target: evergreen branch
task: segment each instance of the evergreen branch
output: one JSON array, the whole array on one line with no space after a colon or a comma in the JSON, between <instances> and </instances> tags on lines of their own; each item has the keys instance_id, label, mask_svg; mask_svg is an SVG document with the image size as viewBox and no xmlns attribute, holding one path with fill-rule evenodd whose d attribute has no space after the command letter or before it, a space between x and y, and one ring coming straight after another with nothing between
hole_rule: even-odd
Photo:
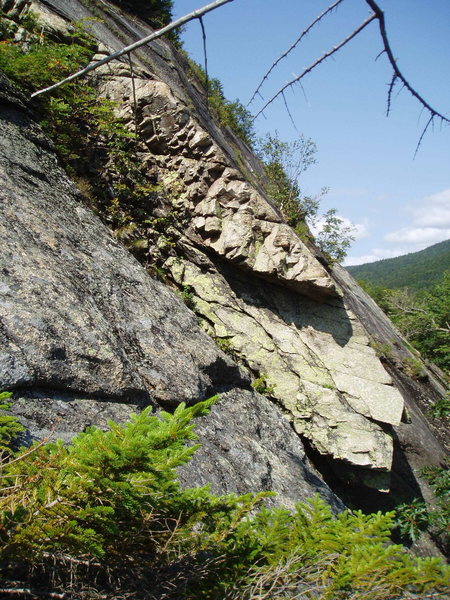
<instances>
[{"instance_id":1,"label":"evergreen branch","mask_svg":"<svg viewBox=\"0 0 450 600\"><path fill-rule=\"evenodd\" d=\"M81 70L58 82L46 88L34 92L31 96L31 99L41 94L46 93L57 88L66 83L74 80L86 74L111 61L131 52L152 41L177 28L194 19L199 18L211 11L233 0L215 0L207 5L173 21L166 26L122 49L113 53L97 62L91 64Z\"/></svg>"},{"instance_id":2,"label":"evergreen branch","mask_svg":"<svg viewBox=\"0 0 450 600\"><path fill-rule=\"evenodd\" d=\"M368 25L375 19L377 18L375 14L372 14L356 29L346 38L339 44L328 51L308 67L298 76L286 84L272 96L256 114L253 120L254 120L272 103L288 88L299 82L305 76L309 73L325 60L331 56L352 40L356 36Z\"/></svg>"},{"instance_id":3,"label":"evergreen branch","mask_svg":"<svg viewBox=\"0 0 450 600\"><path fill-rule=\"evenodd\" d=\"M252 103L256 95L260 95L260 90L264 83L268 78L271 73L278 64L292 52L295 48L316 24L320 22L323 18L340 4L344 0L337 0L311 22L305 30L301 34L293 44L274 62L270 68L265 74L262 79L247 105L248 106Z\"/></svg>"}]
</instances>

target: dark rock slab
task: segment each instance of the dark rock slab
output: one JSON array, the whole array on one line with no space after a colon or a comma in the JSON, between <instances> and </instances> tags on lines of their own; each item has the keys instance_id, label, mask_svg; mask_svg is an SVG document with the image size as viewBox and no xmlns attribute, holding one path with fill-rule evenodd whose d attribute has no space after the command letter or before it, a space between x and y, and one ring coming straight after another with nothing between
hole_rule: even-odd
<instances>
[{"instance_id":1,"label":"dark rock slab","mask_svg":"<svg viewBox=\"0 0 450 600\"><path fill-rule=\"evenodd\" d=\"M181 401L194 402L213 394L219 387L248 386L248 379L197 325L195 317L172 292L160 283L151 279L135 259L116 242L109 231L94 214L79 202L77 190L57 164L49 143L40 130L20 108L11 106L11 87L4 85L3 90L8 94L0 127L0 317L0 383L7 388L39 387L76 392L80 394L125 400L153 401L174 405Z\"/></svg>"}]
</instances>

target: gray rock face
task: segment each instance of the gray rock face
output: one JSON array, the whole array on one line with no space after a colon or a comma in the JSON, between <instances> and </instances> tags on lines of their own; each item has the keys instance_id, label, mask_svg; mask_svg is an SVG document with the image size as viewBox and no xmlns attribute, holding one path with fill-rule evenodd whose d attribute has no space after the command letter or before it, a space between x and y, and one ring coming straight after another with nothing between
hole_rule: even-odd
<instances>
[{"instance_id":1,"label":"gray rock face","mask_svg":"<svg viewBox=\"0 0 450 600\"><path fill-rule=\"evenodd\" d=\"M0 159L1 195L0 199L2 252L1 291L0 312L2 321L1 338L1 381L6 388L35 386L75 391L85 394L121 399L138 398L173 404L183 400L194 402L211 394L220 386L247 385L249 380L196 325L195 317L166 287L148 277L137 261L120 246L96 217L77 201L75 188L56 164L54 157L45 147L43 138L35 126L25 130L17 112L10 110L1 126Z\"/></svg>"},{"instance_id":2,"label":"gray rock face","mask_svg":"<svg viewBox=\"0 0 450 600\"><path fill-rule=\"evenodd\" d=\"M192 312L165 286L151 279L135 259L117 243L100 220L80 203L77 190L58 166L47 139L24 111L19 99L5 78L0 78L0 232L2 243L0 250L0 386L14 391L14 410L28 430L22 441L28 443L35 439L60 437L66 441L89 425L104 426L109 419L124 421L130 413L149 403L157 408L177 405L180 401L195 402L218 392L225 392L211 415L202 419L199 432L205 443L192 465L186 466L182 475L187 486L212 482L216 492L246 492L272 488L280 493L277 502L289 505L318 491L337 508L343 506L309 465L300 441L277 407L251 389L249 377L200 329ZM227 432L216 436L219 427ZM246 475L240 465L253 474Z\"/></svg>"},{"instance_id":3,"label":"gray rock face","mask_svg":"<svg viewBox=\"0 0 450 600\"><path fill-rule=\"evenodd\" d=\"M165 41L159 40L133 54L133 75L127 62L111 63L96 72L94 81L100 93L116 102L117 117L140 137L135 150L149 183L164 191L147 209L150 218L180 211L184 220L171 226L171 249L165 249L163 236L153 241L147 255L162 264L175 288L188 289L196 317L167 288L153 280L82 204L76 191L57 166L47 142L36 126L29 123L6 84L2 89L5 118L0 150L2 252L0 375L4 385L18 390L17 410L29 426L32 438L56 431L67 439L88 423L102 424L106 418L124 419L128 405L174 406L180 401L195 402L220 390L226 395L200 425L204 448L185 470L186 483L211 481L217 491L261 489L274 485L287 505L317 485L303 485L305 474L300 466L307 464L297 433L320 453L359 473L357 481L382 490L388 489L391 468L399 475L396 438L408 439L415 434L402 420L405 396L413 404L412 392L394 369L386 370L372 349L368 333L388 326L354 300L359 294L337 268L333 276L283 221L258 184L260 167L252 153L228 131L219 129L207 111L198 84L184 73L182 60ZM106 2L96 6L94 14L81 0L35 0L34 5L51 33L65 39L70 21L85 20L99 43L99 54L113 51L149 32L139 20L130 21ZM250 390L250 376L264 376L276 406ZM114 183L114 165L107 164L102 176ZM212 336L238 360L240 366L217 348ZM42 423L41 406L50 419Z\"/></svg>"},{"instance_id":4,"label":"gray rock face","mask_svg":"<svg viewBox=\"0 0 450 600\"><path fill-rule=\"evenodd\" d=\"M299 438L292 434L292 428L286 418L281 418L278 409L265 396L242 390L229 392L221 396L217 404L212 407L211 414L198 420L196 430L200 438L202 446L181 472L181 479L187 486L192 479L201 484L211 484L212 491L219 493L242 493L251 490L277 490L277 497L271 501L277 503L281 500L286 507L293 508L297 499L309 497L317 492L336 509L341 511L344 507L323 483L318 474L312 471Z\"/></svg>"},{"instance_id":5,"label":"gray rock face","mask_svg":"<svg viewBox=\"0 0 450 600\"><path fill-rule=\"evenodd\" d=\"M216 338L225 339L227 344L254 373L263 374L273 387L273 395L289 413L297 432L308 438L319 452L358 466L389 472L392 464L393 448L392 437L384 425L399 425L403 410L403 399L377 357L358 321L346 307L331 277L261 193L257 191L227 159L224 152L165 82L149 80L145 72L131 80L123 65L109 65L100 72L99 90L117 103L117 115L132 127L135 116L142 139L142 150L150 149L153 154L146 154L148 164L157 165L158 176L174 205L181 207L188 216L187 226L180 235L184 253L171 258L164 265L180 288L191 288L196 312L206 321L209 333ZM221 262L232 265L235 274L246 272L236 287L224 276L220 267ZM134 116L131 101L133 84L135 89L137 112Z\"/></svg>"}]
</instances>

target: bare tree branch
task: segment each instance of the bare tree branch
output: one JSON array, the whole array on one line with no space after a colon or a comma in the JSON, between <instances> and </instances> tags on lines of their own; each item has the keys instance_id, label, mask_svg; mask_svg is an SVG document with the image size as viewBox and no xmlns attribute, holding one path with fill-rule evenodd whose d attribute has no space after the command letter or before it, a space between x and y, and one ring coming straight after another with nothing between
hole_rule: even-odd
<instances>
[{"instance_id":1,"label":"bare tree branch","mask_svg":"<svg viewBox=\"0 0 450 600\"><path fill-rule=\"evenodd\" d=\"M416 156L428 128L433 122L433 121L436 116L436 114L431 114L431 115L425 126L419 139L415 150L414 157Z\"/></svg>"},{"instance_id":2,"label":"bare tree branch","mask_svg":"<svg viewBox=\"0 0 450 600\"><path fill-rule=\"evenodd\" d=\"M201 26L203 46L204 60L205 79L206 95L206 105L209 110L209 82L208 67L207 56L206 35L206 31L204 25L203 18L199 17L200 26Z\"/></svg>"},{"instance_id":3,"label":"bare tree branch","mask_svg":"<svg viewBox=\"0 0 450 600\"><path fill-rule=\"evenodd\" d=\"M252 103L256 95L260 95L259 91L264 83L268 78L270 74L277 65L280 62L289 55L314 26L318 23L329 13L339 5L343 0L337 0L331 5L317 17L308 26L301 34L299 38L274 62L270 68L265 74L262 79L247 105L247 107Z\"/></svg>"},{"instance_id":4,"label":"bare tree branch","mask_svg":"<svg viewBox=\"0 0 450 600\"><path fill-rule=\"evenodd\" d=\"M289 108L284 92L283 91L282 96L285 106L286 110L292 124L296 132L299 133L296 125Z\"/></svg>"},{"instance_id":5,"label":"bare tree branch","mask_svg":"<svg viewBox=\"0 0 450 600\"><path fill-rule=\"evenodd\" d=\"M339 44L324 54L307 68L298 76L286 84L273 96L264 105L256 114L253 120L254 120L277 98L284 93L285 90L298 82L321 63L338 51L349 42L357 35L368 25L377 18L375 14L372 14L356 29L346 38Z\"/></svg>"},{"instance_id":6,"label":"bare tree branch","mask_svg":"<svg viewBox=\"0 0 450 600\"><path fill-rule=\"evenodd\" d=\"M82 76L94 70L100 66L131 52L153 40L158 38L172 30L194 19L199 18L211 11L233 0L215 0L209 4L186 15L177 19L166 26L122 49L109 55L101 60L89 65L85 68L54 84L46 88L37 91L32 94L31 98L50 91L57 88L66 83Z\"/></svg>"},{"instance_id":7,"label":"bare tree branch","mask_svg":"<svg viewBox=\"0 0 450 600\"><path fill-rule=\"evenodd\" d=\"M384 16L383 12L374 0L365 0L366 2L374 12L376 18L379 24L380 34L383 42L384 50L392 67L394 74L389 90L388 99L388 114L390 107L390 102L392 90L396 80L400 80L405 88L409 91L430 114L430 118L423 132L419 141L418 148L428 127L435 117L439 118L443 122L450 123L450 119L431 107L423 98L409 83L405 78L399 69L391 49L387 35Z\"/></svg>"},{"instance_id":8,"label":"bare tree branch","mask_svg":"<svg viewBox=\"0 0 450 600\"><path fill-rule=\"evenodd\" d=\"M389 116L390 112L391 105L392 93L394 89L397 78L397 77L396 73L394 73L391 80L389 87L388 93L387 104L386 116Z\"/></svg>"}]
</instances>

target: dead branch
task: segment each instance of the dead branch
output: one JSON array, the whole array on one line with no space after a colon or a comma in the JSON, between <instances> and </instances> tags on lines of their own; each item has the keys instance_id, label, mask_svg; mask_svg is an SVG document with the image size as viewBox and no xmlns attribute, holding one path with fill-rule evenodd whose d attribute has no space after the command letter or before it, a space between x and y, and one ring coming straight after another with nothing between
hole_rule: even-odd
<instances>
[{"instance_id":1,"label":"dead branch","mask_svg":"<svg viewBox=\"0 0 450 600\"><path fill-rule=\"evenodd\" d=\"M247 105L247 107L252 103L256 95L260 95L259 91L271 73L278 64L292 52L295 48L314 26L320 22L323 18L340 4L344 0L337 0L331 5L310 23L307 27L290 47L274 62L270 68L265 74L262 79Z\"/></svg>"},{"instance_id":2,"label":"dead branch","mask_svg":"<svg viewBox=\"0 0 450 600\"><path fill-rule=\"evenodd\" d=\"M375 19L377 18L375 14L372 14L355 30L339 44L328 51L308 67L298 76L284 85L284 86L273 95L256 114L253 120L254 120L276 99L285 92L286 89L297 83L321 63L338 51L349 42L357 35L368 25Z\"/></svg>"},{"instance_id":3,"label":"dead branch","mask_svg":"<svg viewBox=\"0 0 450 600\"><path fill-rule=\"evenodd\" d=\"M416 154L428 128L433 122L436 117L442 121L450 124L450 119L431 107L424 99L409 83L400 71L390 46L386 30L385 21L383 12L374 0L365 0L374 13L375 17L378 21L380 33L383 43L384 48L382 53L386 53L390 64L393 70L393 76L389 87L387 109L387 115L389 115L391 104L391 99L392 91L398 79L410 93L428 112L430 116L423 130L416 148Z\"/></svg>"},{"instance_id":4,"label":"dead branch","mask_svg":"<svg viewBox=\"0 0 450 600\"><path fill-rule=\"evenodd\" d=\"M199 18L211 11L233 0L215 0L209 4L186 15L177 19L166 26L122 49L113 53L97 62L91 64L81 70L58 82L46 88L34 92L31 96L32 98L55 89L68 82L76 79L86 74L111 61L131 52L148 43L154 40L194 19Z\"/></svg>"},{"instance_id":5,"label":"dead branch","mask_svg":"<svg viewBox=\"0 0 450 600\"><path fill-rule=\"evenodd\" d=\"M66 593L58 593L46 591L40 591L35 589L22 587L11 587L7 588L0 588L0 594L7 596L18 596L36 598L49 598L59 600L63 600L68 597Z\"/></svg>"},{"instance_id":6,"label":"dead branch","mask_svg":"<svg viewBox=\"0 0 450 600\"><path fill-rule=\"evenodd\" d=\"M203 49L204 57L205 82L206 94L206 103L208 109L209 107L209 82L208 67L207 56L206 35L206 31L204 25L203 18L200 16L199 20L201 28L202 34Z\"/></svg>"}]
</instances>

